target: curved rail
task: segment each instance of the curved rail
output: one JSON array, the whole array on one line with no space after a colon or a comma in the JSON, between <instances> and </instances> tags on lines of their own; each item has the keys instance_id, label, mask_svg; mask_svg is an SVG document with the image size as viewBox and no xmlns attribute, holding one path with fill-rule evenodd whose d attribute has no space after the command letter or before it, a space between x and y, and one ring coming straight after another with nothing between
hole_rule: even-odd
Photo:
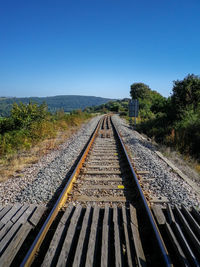
<instances>
[{"instance_id":1,"label":"curved rail","mask_svg":"<svg viewBox=\"0 0 200 267\"><path fill-rule=\"evenodd\" d=\"M30 266L34 259L35 254L39 248L47 233L52 223L56 217L59 211L63 206L65 203L69 193L71 191L73 183L78 175L88 153L91 147L98 132L101 122L101 118L98 123L84 152L75 169L70 177L61 194L56 202L47 218L39 232L32 245L26 255L23 261L20 265L21 267L24 266Z\"/></svg>"}]
</instances>

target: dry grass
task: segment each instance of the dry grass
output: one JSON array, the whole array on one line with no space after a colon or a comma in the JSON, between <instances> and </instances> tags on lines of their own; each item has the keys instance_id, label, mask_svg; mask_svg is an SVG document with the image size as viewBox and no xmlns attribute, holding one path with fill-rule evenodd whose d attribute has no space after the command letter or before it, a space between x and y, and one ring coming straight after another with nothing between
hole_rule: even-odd
<instances>
[{"instance_id":1,"label":"dry grass","mask_svg":"<svg viewBox=\"0 0 200 267\"><path fill-rule=\"evenodd\" d=\"M196 171L200 174L200 164L198 163L197 162L194 166Z\"/></svg>"},{"instance_id":2,"label":"dry grass","mask_svg":"<svg viewBox=\"0 0 200 267\"><path fill-rule=\"evenodd\" d=\"M47 139L39 143L31 148L30 150L26 151L21 151L18 153L14 155L8 156L5 158L0 160L0 182L6 181L6 180L11 177L13 178L17 177L22 176L24 175L21 173L24 168L29 166L37 162L43 156L58 148L58 146L64 142L74 133L81 127L81 124L74 126L67 129L68 130L58 132L55 138Z\"/></svg>"},{"instance_id":3,"label":"dry grass","mask_svg":"<svg viewBox=\"0 0 200 267\"><path fill-rule=\"evenodd\" d=\"M166 157L176 166L189 178L192 180L194 180L199 183L200 181L200 165L197 161L193 159L188 155L183 155L176 151L172 148L164 146L158 145L158 150Z\"/></svg>"},{"instance_id":4,"label":"dry grass","mask_svg":"<svg viewBox=\"0 0 200 267\"><path fill-rule=\"evenodd\" d=\"M9 177L14 176L21 176L20 172L21 172L23 168L38 161L38 158L31 153L29 153L31 154L26 156L24 155L16 155L11 158L7 159L2 165L2 161L0 164L0 182L2 182L8 179Z\"/></svg>"}]
</instances>

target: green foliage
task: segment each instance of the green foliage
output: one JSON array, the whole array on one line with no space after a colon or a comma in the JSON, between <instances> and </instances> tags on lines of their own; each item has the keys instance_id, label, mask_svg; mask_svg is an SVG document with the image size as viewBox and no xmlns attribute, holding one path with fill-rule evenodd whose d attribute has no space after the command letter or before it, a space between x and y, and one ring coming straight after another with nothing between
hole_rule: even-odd
<instances>
[{"instance_id":1,"label":"green foliage","mask_svg":"<svg viewBox=\"0 0 200 267\"><path fill-rule=\"evenodd\" d=\"M2 134L6 132L11 131L15 129L15 125L13 119L11 118L3 118L5 119L1 119L0 122L0 134Z\"/></svg>"},{"instance_id":2,"label":"green foliage","mask_svg":"<svg viewBox=\"0 0 200 267\"><path fill-rule=\"evenodd\" d=\"M150 91L150 90L149 86L143 83L133 83L131 86L130 94L133 100L134 99L144 99L148 98Z\"/></svg>"},{"instance_id":3,"label":"green foliage","mask_svg":"<svg viewBox=\"0 0 200 267\"><path fill-rule=\"evenodd\" d=\"M47 109L47 105L44 103L39 106L36 104L30 103L26 105L27 104L19 103L21 104L14 103L11 112L11 118L12 118L14 122L15 128L29 128L32 122L37 121L41 122L43 120L47 117L48 114Z\"/></svg>"},{"instance_id":4,"label":"green foliage","mask_svg":"<svg viewBox=\"0 0 200 267\"><path fill-rule=\"evenodd\" d=\"M155 118L155 114L163 111L165 107L167 99L158 93L158 92L151 90L149 86L143 83L135 83L131 85L130 95L131 95L133 99L138 99L139 101L139 115L141 120L143 121L153 119Z\"/></svg>"},{"instance_id":5,"label":"green foliage","mask_svg":"<svg viewBox=\"0 0 200 267\"><path fill-rule=\"evenodd\" d=\"M27 149L31 147L31 137L30 139L29 134L26 130L22 129L20 130L16 130L8 132L2 135L0 135L0 155L3 156L8 155L6 154L11 154L20 150Z\"/></svg>"},{"instance_id":6,"label":"green foliage","mask_svg":"<svg viewBox=\"0 0 200 267\"><path fill-rule=\"evenodd\" d=\"M117 102L112 102L110 105L110 111L114 112L118 112L120 108L120 104Z\"/></svg>"},{"instance_id":7,"label":"green foliage","mask_svg":"<svg viewBox=\"0 0 200 267\"><path fill-rule=\"evenodd\" d=\"M177 117L181 115L187 107L192 105L195 111L197 109L200 103L200 77L196 75L192 74L188 74L183 80L179 81L180 80L174 81L172 100L172 102L176 110L176 113Z\"/></svg>"},{"instance_id":8,"label":"green foliage","mask_svg":"<svg viewBox=\"0 0 200 267\"><path fill-rule=\"evenodd\" d=\"M137 127L138 130L146 134L150 137L155 139L158 143L159 142L163 143L165 135L169 135L171 131L171 127L168 122L167 115L164 113L158 112L160 113L154 114L154 117L151 117L153 118L141 122Z\"/></svg>"},{"instance_id":9,"label":"green foliage","mask_svg":"<svg viewBox=\"0 0 200 267\"><path fill-rule=\"evenodd\" d=\"M90 113L95 113L99 112L104 114L105 113L113 112L114 113L118 113L124 115L122 114L127 114L128 110L128 103L129 99L121 99L123 100L109 101L108 103L97 106L85 108L87 109L84 110Z\"/></svg>"},{"instance_id":10,"label":"green foliage","mask_svg":"<svg viewBox=\"0 0 200 267\"><path fill-rule=\"evenodd\" d=\"M151 105L150 110L155 114L160 112L164 112L166 111L167 101L169 101L158 93L157 92L153 92L152 94L151 92Z\"/></svg>"},{"instance_id":11,"label":"green foliage","mask_svg":"<svg viewBox=\"0 0 200 267\"><path fill-rule=\"evenodd\" d=\"M78 125L92 115L86 113L79 110L72 112L72 114L66 114L63 110L59 111L52 115L47 111L47 105L45 104L38 105L36 104L30 103L26 105L22 103L18 104L14 103L12 109L11 116L0 120L0 156L4 157L8 155L17 153L18 151L25 150L29 149L36 144L41 141L50 138L54 138L57 134L58 131L62 131L72 126Z\"/></svg>"},{"instance_id":12,"label":"green foliage","mask_svg":"<svg viewBox=\"0 0 200 267\"><path fill-rule=\"evenodd\" d=\"M175 127L175 144L180 151L186 153L193 154L195 157L199 157L200 139L200 110L196 111L195 112L192 106L188 108L183 112L181 120L176 122Z\"/></svg>"},{"instance_id":13,"label":"green foliage","mask_svg":"<svg viewBox=\"0 0 200 267\"><path fill-rule=\"evenodd\" d=\"M200 160L200 153L199 149L200 145L200 77L193 74L188 74L184 79L180 81L178 80L174 82L173 93L171 99L171 111L173 107L173 113L174 115L172 123L175 132L174 137L174 144L181 152L189 154L194 156Z\"/></svg>"},{"instance_id":14,"label":"green foliage","mask_svg":"<svg viewBox=\"0 0 200 267\"><path fill-rule=\"evenodd\" d=\"M156 92L151 90L147 93L143 94L143 98L139 98L140 104L140 123L138 126L138 130L143 132L157 141L169 145L174 146L183 153L189 154L200 160L200 153L199 149L200 145L200 77L196 75L192 74L187 76L182 80L174 81L173 92L172 96L166 99Z\"/></svg>"}]
</instances>

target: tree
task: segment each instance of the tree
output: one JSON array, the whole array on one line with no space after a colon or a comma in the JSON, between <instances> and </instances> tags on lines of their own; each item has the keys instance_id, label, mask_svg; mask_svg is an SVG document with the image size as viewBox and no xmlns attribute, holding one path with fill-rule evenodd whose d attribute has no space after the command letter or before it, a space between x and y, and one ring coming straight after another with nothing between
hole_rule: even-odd
<instances>
[{"instance_id":1,"label":"tree","mask_svg":"<svg viewBox=\"0 0 200 267\"><path fill-rule=\"evenodd\" d=\"M167 99L161 95L157 92L156 91L152 91L151 94L151 108L150 108L153 113L166 112L166 109Z\"/></svg>"},{"instance_id":2,"label":"tree","mask_svg":"<svg viewBox=\"0 0 200 267\"><path fill-rule=\"evenodd\" d=\"M180 81L181 80L174 81L173 91L172 98L172 102L176 111L178 114L182 114L182 111L184 111L186 107L190 106L194 106L193 107L195 111L198 107L200 103L200 76L199 76L192 74L188 74L184 79Z\"/></svg>"},{"instance_id":3,"label":"tree","mask_svg":"<svg viewBox=\"0 0 200 267\"><path fill-rule=\"evenodd\" d=\"M131 86L130 94L132 98L132 99L136 99L140 98L143 99L148 97L151 90L150 90L149 86L143 83L133 83Z\"/></svg>"}]
</instances>

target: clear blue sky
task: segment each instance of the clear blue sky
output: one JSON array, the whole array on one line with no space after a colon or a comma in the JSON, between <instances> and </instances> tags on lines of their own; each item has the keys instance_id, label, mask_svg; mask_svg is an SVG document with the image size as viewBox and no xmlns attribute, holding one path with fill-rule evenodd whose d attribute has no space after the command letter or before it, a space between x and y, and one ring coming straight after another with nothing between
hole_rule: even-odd
<instances>
[{"instance_id":1,"label":"clear blue sky","mask_svg":"<svg viewBox=\"0 0 200 267\"><path fill-rule=\"evenodd\" d=\"M64 94L90 95L114 98L120 98L129 97L130 85L135 82L144 82L165 96L170 96L173 84L173 80L182 79L189 73L200 74L200 0L83 0L0 0L0 96L48 96Z\"/></svg>"}]
</instances>

